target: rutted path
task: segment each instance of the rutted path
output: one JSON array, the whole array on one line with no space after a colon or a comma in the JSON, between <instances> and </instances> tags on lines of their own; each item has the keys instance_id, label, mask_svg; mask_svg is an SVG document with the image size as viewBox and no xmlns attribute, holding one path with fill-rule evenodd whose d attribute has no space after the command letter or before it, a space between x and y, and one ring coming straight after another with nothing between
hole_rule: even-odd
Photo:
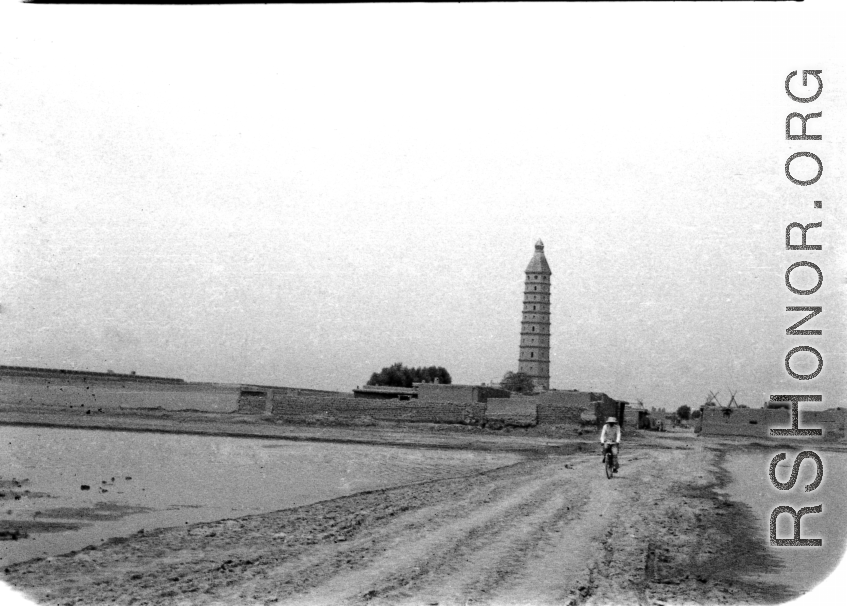
<instances>
[{"instance_id":1,"label":"rutted path","mask_svg":"<svg viewBox=\"0 0 847 606\"><path fill-rule=\"evenodd\" d=\"M676 450L642 448L621 453L621 474L609 482L597 455L547 456L463 478L441 480L364 493L296 509L178 529L163 529L60 557L12 566L6 579L21 588L29 588L40 603L63 604L508 604L646 604L684 599L687 603L741 603L762 600L755 588L732 582L731 571L715 570L703 549L703 516L716 507L708 484L714 480L713 454L699 444ZM690 481L684 491L678 487L682 479Z\"/></svg>"}]
</instances>

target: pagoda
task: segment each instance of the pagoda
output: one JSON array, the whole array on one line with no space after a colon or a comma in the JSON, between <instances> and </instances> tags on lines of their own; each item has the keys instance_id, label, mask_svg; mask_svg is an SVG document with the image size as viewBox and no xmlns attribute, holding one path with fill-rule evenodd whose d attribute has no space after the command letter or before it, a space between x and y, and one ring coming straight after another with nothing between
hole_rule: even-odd
<instances>
[{"instance_id":1,"label":"pagoda","mask_svg":"<svg viewBox=\"0 0 847 606\"><path fill-rule=\"evenodd\" d=\"M533 381L536 390L549 391L550 376L549 372L550 362L550 277L552 273L545 256L543 242L539 239L535 245L535 252L525 271L526 275L524 293L520 340L519 371L529 376Z\"/></svg>"}]
</instances>

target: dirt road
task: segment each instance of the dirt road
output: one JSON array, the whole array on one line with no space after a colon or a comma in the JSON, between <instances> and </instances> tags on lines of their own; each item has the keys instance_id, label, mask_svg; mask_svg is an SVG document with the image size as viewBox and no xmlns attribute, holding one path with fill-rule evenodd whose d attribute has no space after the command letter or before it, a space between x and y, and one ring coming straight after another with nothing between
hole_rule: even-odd
<instances>
[{"instance_id":1,"label":"dirt road","mask_svg":"<svg viewBox=\"0 0 847 606\"><path fill-rule=\"evenodd\" d=\"M64 556L14 565L6 570L5 579L45 604L564 604L759 603L787 598L778 588L763 588L744 580L768 563L766 554L739 538L749 524L749 512L717 495L712 489L722 481L722 471L714 464L721 454L692 439L675 446L635 446L622 452L620 475L606 481L599 454L546 455L486 473L376 491L263 515L149 532Z\"/></svg>"}]
</instances>

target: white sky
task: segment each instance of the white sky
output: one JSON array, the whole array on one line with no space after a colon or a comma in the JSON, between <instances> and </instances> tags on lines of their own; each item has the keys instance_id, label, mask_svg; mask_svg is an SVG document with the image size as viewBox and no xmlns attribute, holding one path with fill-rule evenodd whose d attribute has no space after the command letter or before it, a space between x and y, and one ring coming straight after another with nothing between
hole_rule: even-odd
<instances>
[{"instance_id":1,"label":"white sky","mask_svg":"<svg viewBox=\"0 0 847 606\"><path fill-rule=\"evenodd\" d=\"M540 236L553 271L552 387L596 390L666 408L702 403L708 390L738 389L740 402L758 406L771 392L821 392L825 407L843 404L844 370L844 229L845 75L844 10L827 3L742 4L607 4L412 6L59 7L3 6L0 46L0 363L174 376L192 380L231 381L349 390L391 362L446 366L458 383L488 382L517 367L523 271ZM787 378L782 359L793 345L816 345L826 358L820 378L802 383ZM824 69L825 91L816 104L792 104L782 89L788 71ZM784 268L801 258L820 262L824 287L811 297L792 296L783 285ZM826 164L822 181L805 189L783 177L784 159L801 149L817 152ZM783 250L786 223L821 221L825 228L809 234L825 251L802 254ZM786 305L824 305L816 321L825 337L785 337L784 329L800 317L783 311ZM783 137L786 113L823 110L808 132L824 134L822 142L789 142ZM811 357L795 356L795 369L809 372Z\"/></svg>"}]
</instances>

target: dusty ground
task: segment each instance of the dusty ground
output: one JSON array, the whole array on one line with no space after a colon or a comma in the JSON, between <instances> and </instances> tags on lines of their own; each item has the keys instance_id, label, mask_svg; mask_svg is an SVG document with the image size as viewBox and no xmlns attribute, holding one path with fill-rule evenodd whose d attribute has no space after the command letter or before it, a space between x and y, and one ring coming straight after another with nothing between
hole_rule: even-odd
<instances>
[{"instance_id":1,"label":"dusty ground","mask_svg":"<svg viewBox=\"0 0 847 606\"><path fill-rule=\"evenodd\" d=\"M721 451L690 437L636 442L622 452L620 473L614 480L606 480L598 453L557 454L554 448L515 465L475 475L370 492L270 514L144 533L59 557L22 563L6 569L4 579L44 604L734 604L782 601L790 596L780 587L763 588L743 580L769 564L764 546L749 538L750 514L745 507L725 500L712 490L727 479L720 467Z\"/></svg>"}]
</instances>

